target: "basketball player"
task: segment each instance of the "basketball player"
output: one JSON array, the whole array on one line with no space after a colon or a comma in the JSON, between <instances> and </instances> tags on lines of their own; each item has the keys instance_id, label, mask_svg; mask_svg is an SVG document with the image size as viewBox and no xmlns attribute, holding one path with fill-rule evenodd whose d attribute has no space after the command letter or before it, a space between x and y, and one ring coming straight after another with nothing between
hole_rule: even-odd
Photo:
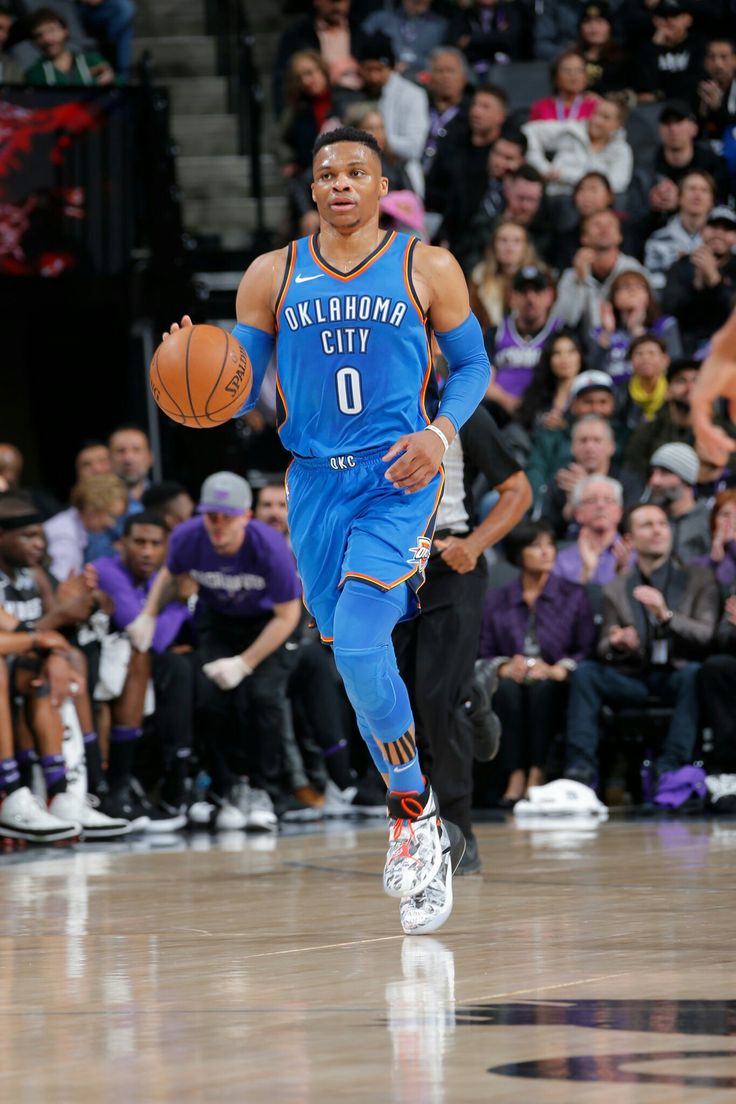
<instances>
[{"instance_id":1,"label":"basketball player","mask_svg":"<svg viewBox=\"0 0 736 1104\"><path fill-rule=\"evenodd\" d=\"M390 636L395 623L415 614L443 485L442 460L451 441L483 397L490 378L489 363L460 268L449 253L379 226L379 201L389 188L381 172L380 149L371 134L343 127L319 137L314 148L312 193L320 218L319 233L257 258L245 273L237 295L235 337L245 346L253 365L254 385L244 410L252 409L276 342L281 441L295 455L287 476L291 538L304 588L304 598L323 639L330 643L365 742L389 789L390 840L384 872L384 890L400 900L401 925L406 933L429 932L444 924L452 908L452 872L465 851L461 830L441 822L437 801L420 768L408 695L397 669ZM438 408L431 362L428 327L433 330L451 370Z\"/></svg>"},{"instance_id":2,"label":"basketball player","mask_svg":"<svg viewBox=\"0 0 736 1104\"><path fill-rule=\"evenodd\" d=\"M736 449L736 440L713 422L713 404L719 398L730 399L730 419L736 421L736 308L729 319L713 337L709 354L703 363L690 397L693 429L698 443L708 454L709 459L714 463L725 465L729 457Z\"/></svg>"}]
</instances>

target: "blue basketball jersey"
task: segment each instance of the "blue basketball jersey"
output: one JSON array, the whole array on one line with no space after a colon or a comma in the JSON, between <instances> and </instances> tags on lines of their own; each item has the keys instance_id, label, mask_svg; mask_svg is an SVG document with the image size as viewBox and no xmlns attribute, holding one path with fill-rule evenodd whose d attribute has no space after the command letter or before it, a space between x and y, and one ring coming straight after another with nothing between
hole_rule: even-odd
<instances>
[{"instance_id":1,"label":"blue basketball jersey","mask_svg":"<svg viewBox=\"0 0 736 1104\"><path fill-rule=\"evenodd\" d=\"M378 248L347 275L331 267L320 255L316 236L290 243L284 280L276 305L277 333L276 355L280 437L285 447L299 457L326 457L350 454L390 445L398 437L424 428L435 414L437 403L426 320L412 283L412 258L418 239L389 231Z\"/></svg>"}]
</instances>

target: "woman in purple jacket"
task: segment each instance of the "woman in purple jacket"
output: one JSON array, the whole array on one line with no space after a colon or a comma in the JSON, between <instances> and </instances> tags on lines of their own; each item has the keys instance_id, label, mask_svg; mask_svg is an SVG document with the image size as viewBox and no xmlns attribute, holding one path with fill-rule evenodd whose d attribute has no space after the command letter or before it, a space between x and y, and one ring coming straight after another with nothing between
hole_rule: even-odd
<instances>
[{"instance_id":1,"label":"woman in purple jacket","mask_svg":"<svg viewBox=\"0 0 736 1104\"><path fill-rule=\"evenodd\" d=\"M551 574L557 554L553 529L544 521L524 521L506 537L506 553L511 563L520 568L520 576L504 586L490 591L486 598L480 645L480 656L491 660L499 679L493 706L502 723L501 760L509 775L500 806L509 809L524 796L529 786L544 784L547 754L555 732L561 728L569 676L578 663L592 655L595 629L593 612L584 587Z\"/></svg>"}]
</instances>

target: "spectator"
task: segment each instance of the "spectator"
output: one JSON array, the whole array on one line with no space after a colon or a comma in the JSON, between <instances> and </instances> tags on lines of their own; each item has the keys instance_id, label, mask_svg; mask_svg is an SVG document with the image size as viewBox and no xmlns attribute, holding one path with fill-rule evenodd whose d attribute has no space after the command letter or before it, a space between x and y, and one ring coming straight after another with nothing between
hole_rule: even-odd
<instances>
[{"instance_id":1,"label":"spectator","mask_svg":"<svg viewBox=\"0 0 736 1104\"><path fill-rule=\"evenodd\" d=\"M693 447L683 443L669 443L659 447L650 458L650 472L645 500L661 507L667 515L672 532L671 554L683 563L689 563L708 553L711 546L709 510L705 501L696 501L694 491L699 469L699 461Z\"/></svg>"},{"instance_id":2,"label":"spectator","mask_svg":"<svg viewBox=\"0 0 736 1104\"><path fill-rule=\"evenodd\" d=\"M631 63L630 57L614 39L608 3L587 3L580 12L576 48L586 61L588 89L592 92L603 95L629 88L632 82Z\"/></svg>"},{"instance_id":3,"label":"spectator","mask_svg":"<svg viewBox=\"0 0 736 1104\"><path fill-rule=\"evenodd\" d=\"M421 160L429 127L429 115L426 95L421 89L394 70L395 58L390 39L380 33L362 39L355 50L366 97L377 101L376 105L384 120L387 143L397 156L405 160L414 191L421 197L424 193L424 179L421 167Z\"/></svg>"},{"instance_id":4,"label":"spectator","mask_svg":"<svg viewBox=\"0 0 736 1104\"><path fill-rule=\"evenodd\" d=\"M84 30L93 38L99 41L106 56L121 81L128 81L132 56L136 4L131 0L76 0Z\"/></svg>"},{"instance_id":5,"label":"spectator","mask_svg":"<svg viewBox=\"0 0 736 1104\"><path fill-rule=\"evenodd\" d=\"M736 585L736 489L723 490L718 494L710 512L710 534L711 540L710 551L694 561L711 567L721 588L725 591L730 590L735 593L733 589Z\"/></svg>"},{"instance_id":6,"label":"spectator","mask_svg":"<svg viewBox=\"0 0 736 1104\"><path fill-rule=\"evenodd\" d=\"M572 670L592 653L594 634L593 614L584 589L554 574L556 548L553 535L546 523L524 521L505 538L510 562L520 569L520 577L490 592L485 599L479 656L492 659L499 681L493 704L502 724L501 762L507 773L506 789L499 805L508 809L524 796L528 787L544 783L548 753L553 739L563 722L567 684Z\"/></svg>"},{"instance_id":7,"label":"spectator","mask_svg":"<svg viewBox=\"0 0 736 1104\"><path fill-rule=\"evenodd\" d=\"M644 255L645 263L652 285L658 290L665 286L668 272L677 260L690 254L702 244L701 233L715 201L715 184L709 174L697 170L687 173L678 184L678 211L663 228L654 232L646 241Z\"/></svg>"},{"instance_id":8,"label":"spectator","mask_svg":"<svg viewBox=\"0 0 736 1104\"><path fill-rule=\"evenodd\" d=\"M593 329L591 336L596 354L594 358L596 366L608 372L617 383L626 383L632 376L631 352L632 342L649 334L662 340L671 361L682 356L682 343L677 318L661 313L647 276L643 272L629 271L618 275L612 283L607 298L600 304L601 325Z\"/></svg>"},{"instance_id":9,"label":"spectator","mask_svg":"<svg viewBox=\"0 0 736 1104\"><path fill-rule=\"evenodd\" d=\"M395 10L378 10L369 15L362 25L362 32L369 36L379 32L390 38L396 60L396 73L418 82L423 77L432 51L440 47L448 41L448 21L441 15L430 10L432 0L402 0Z\"/></svg>"},{"instance_id":10,"label":"spectator","mask_svg":"<svg viewBox=\"0 0 736 1104\"><path fill-rule=\"evenodd\" d=\"M7 84L13 84L22 83L24 78L22 70L11 54L5 49L15 18L15 14L12 8L7 3L0 3L0 83Z\"/></svg>"},{"instance_id":11,"label":"spectator","mask_svg":"<svg viewBox=\"0 0 736 1104\"><path fill-rule=\"evenodd\" d=\"M281 743L285 689L288 671L281 658L285 643L298 626L300 615L300 588L291 552L284 538L263 523L251 519L252 492L246 481L230 472L218 472L203 483L197 517L177 527L170 539L166 565L161 569L138 617L127 628L133 646L143 653L150 647L155 620L170 582L177 576L188 576L199 585L196 624L199 647L192 657L198 715L207 723L211 802L189 812L193 820L224 828L256 827L271 831L277 825L272 803L280 797ZM253 790L238 780L248 774Z\"/></svg>"},{"instance_id":12,"label":"spectator","mask_svg":"<svg viewBox=\"0 0 736 1104\"><path fill-rule=\"evenodd\" d=\"M623 128L626 110L622 102L612 95L599 100L584 121L568 120L563 122L551 121L530 122L523 128L529 143L528 160L542 175L546 182L548 195L571 195L574 187L587 172L598 171L605 175L615 193L624 193L630 184L633 167L633 156Z\"/></svg>"},{"instance_id":13,"label":"spectator","mask_svg":"<svg viewBox=\"0 0 736 1104\"><path fill-rule=\"evenodd\" d=\"M572 462L572 427L577 419L589 414L595 414L608 421L612 418L614 410L614 386L610 377L605 373L593 370L585 370L574 378L570 391L570 403L561 428L543 428L538 431L533 448L525 468L535 496L535 503L538 509L548 488L560 470L568 467Z\"/></svg>"},{"instance_id":14,"label":"spectator","mask_svg":"<svg viewBox=\"0 0 736 1104\"><path fill-rule=\"evenodd\" d=\"M623 489L618 481L602 475L590 475L576 483L571 494L571 503L578 532L575 543L563 549L558 555L554 569L555 574L572 582L603 586L627 569L630 554L618 531L623 515Z\"/></svg>"},{"instance_id":15,"label":"spectator","mask_svg":"<svg viewBox=\"0 0 736 1104\"><path fill-rule=\"evenodd\" d=\"M485 257L472 271L469 283L471 306L484 331L500 325L505 314L509 311L513 278L521 268L533 266L541 269L541 264L524 224L514 219L497 222L486 248Z\"/></svg>"},{"instance_id":16,"label":"spectator","mask_svg":"<svg viewBox=\"0 0 736 1104\"><path fill-rule=\"evenodd\" d=\"M668 391L667 372L670 362L666 347L662 339L646 332L633 340L629 348L629 356L632 368L632 376L627 380L618 382L616 386L616 407L614 418L619 439L623 445L642 422L651 423L666 401Z\"/></svg>"},{"instance_id":17,"label":"spectator","mask_svg":"<svg viewBox=\"0 0 736 1104\"><path fill-rule=\"evenodd\" d=\"M697 483L695 491L697 500L704 500L712 510L720 493L729 489L736 488L736 473L729 467L714 461L707 448L701 443L696 441L695 448L700 464Z\"/></svg>"},{"instance_id":18,"label":"spectator","mask_svg":"<svg viewBox=\"0 0 736 1104\"><path fill-rule=\"evenodd\" d=\"M99 54L92 52L76 52L70 48L68 26L64 18L51 8L38 8L28 19L28 29L33 44L41 54L41 58L26 70L25 79L30 84L51 86L64 85L108 85L115 82L115 73L107 61Z\"/></svg>"},{"instance_id":19,"label":"spectator","mask_svg":"<svg viewBox=\"0 0 736 1104\"><path fill-rule=\"evenodd\" d=\"M709 656L702 665L699 675L700 698L703 704L705 722L712 730L712 745L706 758L706 785L709 791L711 812L733 814L736 810L736 711L734 707L734 686L736 682L736 594L732 593L728 598L716 633L715 646L716 654Z\"/></svg>"},{"instance_id":20,"label":"spectator","mask_svg":"<svg viewBox=\"0 0 736 1104\"><path fill-rule=\"evenodd\" d=\"M125 484L116 476L110 473L92 476L78 482L72 490L70 498L71 506L44 523L50 572L60 582L68 578L70 574L77 575L89 560L88 549L92 535L104 533L115 528L119 519L125 514L127 498Z\"/></svg>"},{"instance_id":21,"label":"spectator","mask_svg":"<svg viewBox=\"0 0 736 1104\"><path fill-rule=\"evenodd\" d=\"M78 482L93 475L107 474L111 472L111 465L110 450L104 442L97 440L91 440L84 443L75 457L75 466L76 478Z\"/></svg>"},{"instance_id":22,"label":"spectator","mask_svg":"<svg viewBox=\"0 0 736 1104\"><path fill-rule=\"evenodd\" d=\"M24 458L20 450L13 444L3 441L0 445L0 491L16 491L22 488L32 499L35 507L44 520L59 512L62 507L54 495L45 489L37 487L29 488L23 487Z\"/></svg>"},{"instance_id":23,"label":"spectator","mask_svg":"<svg viewBox=\"0 0 736 1104\"><path fill-rule=\"evenodd\" d=\"M575 255L572 266L564 271L559 281L554 311L564 324L573 327L580 325L587 331L600 325L600 305L607 297L614 279L623 271L645 271L636 259L621 252L622 234L619 219L613 211L601 211L586 218L582 225L581 239L582 245Z\"/></svg>"},{"instance_id":24,"label":"spectator","mask_svg":"<svg viewBox=\"0 0 736 1104\"><path fill-rule=\"evenodd\" d=\"M598 101L598 97L587 92L587 71L585 59L576 49L569 49L559 54L552 63L550 70L550 77L554 95L543 98L532 104L529 114L529 122L548 121L582 121L592 115Z\"/></svg>"},{"instance_id":25,"label":"spectator","mask_svg":"<svg viewBox=\"0 0 736 1104\"><path fill-rule=\"evenodd\" d=\"M439 46L430 55L427 89L429 101L429 126L422 163L426 181L426 205L433 210L441 209L442 203L435 204L430 181L431 168L436 157L440 156L446 142L452 144L468 127L469 98L466 93L468 78L467 64L462 52L451 46Z\"/></svg>"},{"instance_id":26,"label":"spectator","mask_svg":"<svg viewBox=\"0 0 736 1104\"><path fill-rule=\"evenodd\" d=\"M192 517L195 504L190 494L183 485L172 481L168 481L149 485L140 499L145 511L154 511L162 517L169 532Z\"/></svg>"},{"instance_id":27,"label":"spectator","mask_svg":"<svg viewBox=\"0 0 736 1104\"><path fill-rule=\"evenodd\" d=\"M448 35L450 41L464 52L470 67L479 81L486 80L493 65L519 60L523 30L523 15L518 3L507 0L471 0L470 5L459 10L451 23Z\"/></svg>"},{"instance_id":28,"label":"spectator","mask_svg":"<svg viewBox=\"0 0 736 1104\"><path fill-rule=\"evenodd\" d=\"M714 38L708 44L705 57L705 68L706 78L699 83L697 91L698 97L698 116L702 135L710 141L715 152L720 153L724 132L736 124L736 47L733 41L727 38Z\"/></svg>"},{"instance_id":29,"label":"spectator","mask_svg":"<svg viewBox=\"0 0 736 1104\"><path fill-rule=\"evenodd\" d=\"M736 214L727 206L715 206L709 213L701 233L702 243L674 263L669 270L662 298L664 308L678 317L682 331L684 348L687 354L694 355L702 350L714 332L724 324L736 299Z\"/></svg>"},{"instance_id":30,"label":"spectator","mask_svg":"<svg viewBox=\"0 0 736 1104\"><path fill-rule=\"evenodd\" d=\"M574 187L572 197L574 211L573 216L574 222L566 229L558 229L555 235L555 266L561 271L571 266L575 254L581 246L580 234L582 222L591 215L599 212L613 209L615 197L609 181L603 173L595 171L585 173Z\"/></svg>"},{"instance_id":31,"label":"spectator","mask_svg":"<svg viewBox=\"0 0 736 1104\"><path fill-rule=\"evenodd\" d=\"M601 706L606 703L614 706L643 705L652 694L674 706L667 734L655 760L656 789L667 782L666 775L688 764L693 757L699 724L696 682L700 661L713 636L718 616L719 598L717 585L710 571L700 566L681 567L671 556L671 529L663 509L650 503L637 505L628 514L623 527L636 558L635 566L603 588L603 619L597 651L599 659L579 665L572 678L568 710L565 776L593 787L596 781Z\"/></svg>"},{"instance_id":32,"label":"spectator","mask_svg":"<svg viewBox=\"0 0 736 1104\"><path fill-rule=\"evenodd\" d=\"M273 67L273 95L275 115L279 117L284 108L284 92L285 78L289 61L293 54L300 50L313 50L319 53L328 65L331 85L342 89L357 90L360 86L356 62L351 53L356 30L350 20L350 0L312 0L313 12L285 30L280 38Z\"/></svg>"},{"instance_id":33,"label":"spectator","mask_svg":"<svg viewBox=\"0 0 736 1104\"><path fill-rule=\"evenodd\" d=\"M109 443L112 470L125 484L128 490L127 514L134 513L143 508L141 500L143 493L150 484L149 475L153 462L153 456L147 435L138 427L131 425L124 425L117 428L110 436Z\"/></svg>"},{"instance_id":34,"label":"spectator","mask_svg":"<svg viewBox=\"0 0 736 1104\"><path fill-rule=\"evenodd\" d=\"M666 373L668 384L665 403L651 422L644 422L633 433L626 444L622 464L626 469L638 473L643 480L648 477L650 456L662 445L674 442L693 444L692 424L689 397L698 373L699 363L686 359L671 363Z\"/></svg>"},{"instance_id":35,"label":"spectator","mask_svg":"<svg viewBox=\"0 0 736 1104\"><path fill-rule=\"evenodd\" d=\"M693 16L679 0L661 0L653 16L654 32L649 40L640 45L634 69L635 76L634 87L641 101L677 98L690 103L694 102L697 86L704 74L705 39L702 33L692 30Z\"/></svg>"},{"instance_id":36,"label":"spectator","mask_svg":"<svg viewBox=\"0 0 736 1104\"><path fill-rule=\"evenodd\" d=\"M649 207L655 224L653 229L663 224L666 217L676 212L680 201L678 187L686 175L693 171L701 171L710 175L715 184L716 198L721 199L725 197L728 185L726 172L723 161L707 144L695 141L698 131L698 127L695 112L688 102L670 101L663 106L659 118L659 131L660 143L655 152L654 169L655 181L649 193Z\"/></svg>"},{"instance_id":37,"label":"spectator","mask_svg":"<svg viewBox=\"0 0 736 1104\"><path fill-rule=\"evenodd\" d=\"M621 487L623 509L628 508L639 501L643 487L643 481L632 473L620 471L614 460L617 445L610 420L594 414L587 414L577 419L572 426L570 436L571 463L556 472L541 503L541 517L552 526L558 539L575 539L580 525L576 515L575 496L579 497L579 488L588 478L599 477L610 478Z\"/></svg>"},{"instance_id":38,"label":"spectator","mask_svg":"<svg viewBox=\"0 0 736 1104\"><path fill-rule=\"evenodd\" d=\"M574 379L583 370L583 356L579 340L573 332L562 330L551 335L545 343L542 353L533 370L530 384L525 390L512 422L504 428L504 437L508 445L521 460L526 460L537 432L541 428L557 429L565 425L565 416Z\"/></svg>"},{"instance_id":39,"label":"spectator","mask_svg":"<svg viewBox=\"0 0 736 1104\"><path fill-rule=\"evenodd\" d=\"M546 272L534 266L519 269L513 279L509 313L505 315L499 327L486 334L486 345L495 371L486 393L486 401L492 404L492 413L497 410L503 422L515 413L531 380L534 368L550 335L559 327L558 321L550 316L554 297L554 289Z\"/></svg>"},{"instance_id":40,"label":"spectator","mask_svg":"<svg viewBox=\"0 0 736 1104\"><path fill-rule=\"evenodd\" d=\"M413 186L407 168L406 162L395 153L388 145L383 117L372 102L360 102L352 105L344 115L345 125L353 126L372 134L376 139L381 150L382 162L382 174L389 180L389 195L393 192L413 191Z\"/></svg>"}]
</instances>

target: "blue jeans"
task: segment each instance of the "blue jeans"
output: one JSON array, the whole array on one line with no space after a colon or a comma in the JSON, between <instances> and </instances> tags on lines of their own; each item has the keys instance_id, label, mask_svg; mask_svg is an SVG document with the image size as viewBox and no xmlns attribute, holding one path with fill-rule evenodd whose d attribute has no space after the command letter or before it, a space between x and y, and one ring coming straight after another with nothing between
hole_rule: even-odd
<instances>
[{"instance_id":1,"label":"blue jeans","mask_svg":"<svg viewBox=\"0 0 736 1104\"><path fill-rule=\"evenodd\" d=\"M83 3L79 3L79 10L85 31L93 37L114 47L114 65L117 75L124 80L128 78L132 52L136 6L133 0L104 0L101 4L93 7Z\"/></svg>"},{"instance_id":2,"label":"blue jeans","mask_svg":"<svg viewBox=\"0 0 736 1104\"><path fill-rule=\"evenodd\" d=\"M639 675L625 674L612 667L592 661L581 663L572 676L568 709L566 748L567 768L576 775L589 773L592 778L597 768L597 752L600 734L600 713L603 703L614 706L633 706L645 703L648 697L655 696L674 707L674 712L656 763L657 771L675 770L691 761L698 733L699 717L696 681L700 663L690 663L679 669L653 667Z\"/></svg>"}]
</instances>

